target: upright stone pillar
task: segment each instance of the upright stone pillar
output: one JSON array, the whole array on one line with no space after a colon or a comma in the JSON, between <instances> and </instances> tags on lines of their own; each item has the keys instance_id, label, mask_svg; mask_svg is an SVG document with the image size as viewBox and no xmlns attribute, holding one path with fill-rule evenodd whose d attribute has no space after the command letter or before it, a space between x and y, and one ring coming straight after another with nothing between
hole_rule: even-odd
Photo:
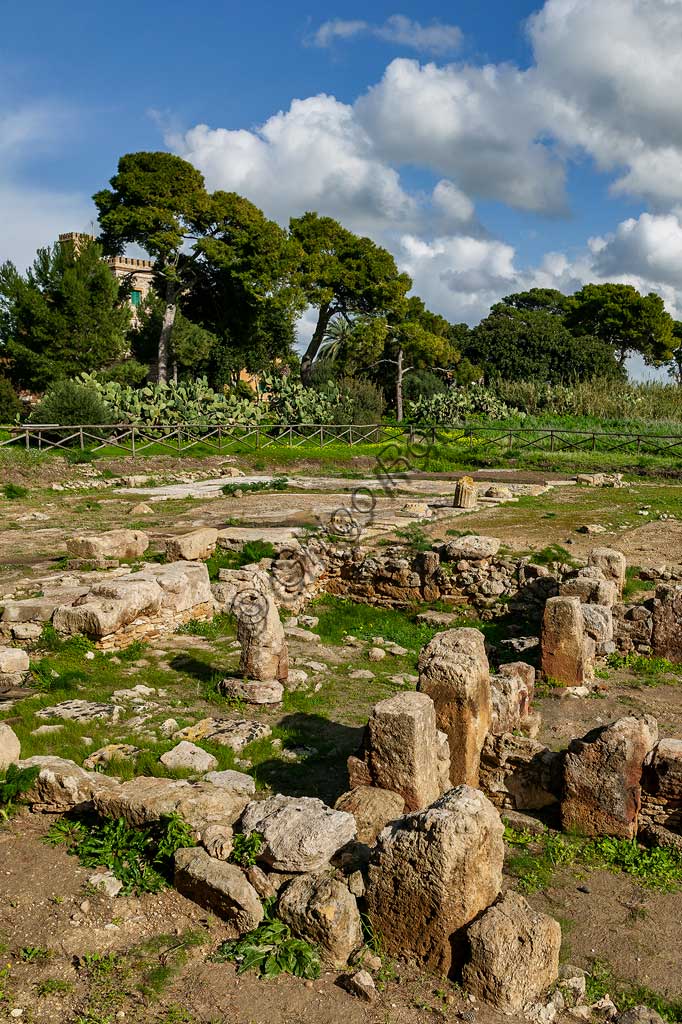
<instances>
[{"instance_id":1,"label":"upright stone pillar","mask_svg":"<svg viewBox=\"0 0 682 1024\"><path fill-rule=\"evenodd\" d=\"M543 674L567 686L579 686L593 677L594 641L586 634L581 602L579 597L553 597L546 602L543 619L541 639L541 662Z\"/></svg>"},{"instance_id":2,"label":"upright stone pillar","mask_svg":"<svg viewBox=\"0 0 682 1024\"><path fill-rule=\"evenodd\" d=\"M418 690L428 695L434 702L438 728L447 735L450 751L450 781L453 786L462 785L477 786L481 751L492 720L492 709L489 668L482 632L469 628L460 628L438 633L420 653Z\"/></svg>"},{"instance_id":3,"label":"upright stone pillar","mask_svg":"<svg viewBox=\"0 0 682 1024\"><path fill-rule=\"evenodd\" d=\"M468 476L465 476L456 481L453 504L455 508L462 508L467 509L476 507L477 497L477 488L472 478Z\"/></svg>"}]
</instances>

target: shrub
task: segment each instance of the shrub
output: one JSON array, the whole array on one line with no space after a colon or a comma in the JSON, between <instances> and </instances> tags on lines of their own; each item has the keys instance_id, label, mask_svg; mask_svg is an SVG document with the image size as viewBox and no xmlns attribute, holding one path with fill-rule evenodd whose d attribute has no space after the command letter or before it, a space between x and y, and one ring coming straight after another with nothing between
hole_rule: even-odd
<instances>
[{"instance_id":1,"label":"shrub","mask_svg":"<svg viewBox=\"0 0 682 1024\"><path fill-rule=\"evenodd\" d=\"M7 819L14 809L16 799L28 791L35 781L40 771L39 767L32 767L20 769L12 763L6 770L4 780L0 780L0 819Z\"/></svg>"},{"instance_id":2,"label":"shrub","mask_svg":"<svg viewBox=\"0 0 682 1024\"><path fill-rule=\"evenodd\" d=\"M480 416L489 420L504 419L516 412L504 403L491 388L477 380L464 387L450 387L446 392L433 394L429 397L420 397L406 405L407 418L414 422L445 426L459 423L473 416Z\"/></svg>"},{"instance_id":3,"label":"shrub","mask_svg":"<svg viewBox=\"0 0 682 1024\"><path fill-rule=\"evenodd\" d=\"M11 483L9 483L3 486L3 495L6 499L11 500L20 499L26 497L29 493L27 488Z\"/></svg>"},{"instance_id":4,"label":"shrub","mask_svg":"<svg viewBox=\"0 0 682 1024\"><path fill-rule=\"evenodd\" d=\"M236 940L230 940L223 942L211 959L215 962L233 961L239 964L237 972L240 974L248 970L255 970L264 977L275 977L283 973L314 980L319 977L321 968L319 952L316 948L305 940L294 938L289 927L281 921L272 917L270 907L266 906L266 918L258 928Z\"/></svg>"},{"instance_id":5,"label":"shrub","mask_svg":"<svg viewBox=\"0 0 682 1024\"><path fill-rule=\"evenodd\" d=\"M30 417L32 422L37 423L68 425L81 425L104 424L112 422L113 412L94 387L75 381L63 380L58 382L48 391Z\"/></svg>"},{"instance_id":6,"label":"shrub","mask_svg":"<svg viewBox=\"0 0 682 1024\"><path fill-rule=\"evenodd\" d=\"M383 415L384 407L384 399L382 390L371 382L350 377L344 377L340 383L341 399L333 415L333 422L339 424L371 424L380 423Z\"/></svg>"},{"instance_id":7,"label":"shrub","mask_svg":"<svg viewBox=\"0 0 682 1024\"><path fill-rule=\"evenodd\" d=\"M0 374L0 424L10 424L16 422L22 411L22 405L10 381L5 377Z\"/></svg>"}]
</instances>

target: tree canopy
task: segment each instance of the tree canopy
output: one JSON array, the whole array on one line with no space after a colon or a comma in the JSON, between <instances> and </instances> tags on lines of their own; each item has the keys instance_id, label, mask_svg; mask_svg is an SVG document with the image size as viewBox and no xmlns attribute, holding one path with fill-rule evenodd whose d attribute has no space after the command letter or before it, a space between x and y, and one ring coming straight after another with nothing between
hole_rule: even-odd
<instances>
[{"instance_id":1,"label":"tree canopy","mask_svg":"<svg viewBox=\"0 0 682 1024\"><path fill-rule=\"evenodd\" d=\"M101 246L86 238L81 238L77 245L58 243L50 248L40 249L32 266L24 276L9 261L0 267L0 346L3 356L10 360L12 380L19 386L41 391L54 381L86 371L107 369L124 357L128 346L127 336L131 315L126 295L102 258Z\"/></svg>"},{"instance_id":2,"label":"tree canopy","mask_svg":"<svg viewBox=\"0 0 682 1024\"><path fill-rule=\"evenodd\" d=\"M666 311L662 298L654 292L643 297L632 285L618 284L588 284L572 296L568 301L566 324L574 334L591 335L611 346L621 367L630 353L637 352L644 356L646 362L659 363L670 360L675 344L673 319Z\"/></svg>"}]
</instances>

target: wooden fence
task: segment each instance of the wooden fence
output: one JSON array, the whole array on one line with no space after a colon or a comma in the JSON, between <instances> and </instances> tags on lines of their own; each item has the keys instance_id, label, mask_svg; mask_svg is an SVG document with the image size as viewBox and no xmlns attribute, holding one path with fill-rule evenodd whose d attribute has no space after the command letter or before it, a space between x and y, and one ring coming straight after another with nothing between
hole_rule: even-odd
<instances>
[{"instance_id":1,"label":"wooden fence","mask_svg":"<svg viewBox=\"0 0 682 1024\"><path fill-rule=\"evenodd\" d=\"M269 447L298 448L396 444L402 446L432 444L480 450L518 452L528 449L550 452L573 451L626 452L657 455L682 456L682 434L614 433L575 429L506 427L492 425L466 424L439 427L387 424L354 425L280 424L255 425L185 424L158 426L128 424L67 426L31 424L16 426L0 427L0 449L19 448L37 451L87 449L94 451L113 449L134 457L154 449L176 454L184 454L199 446L220 453L263 450Z\"/></svg>"}]
</instances>

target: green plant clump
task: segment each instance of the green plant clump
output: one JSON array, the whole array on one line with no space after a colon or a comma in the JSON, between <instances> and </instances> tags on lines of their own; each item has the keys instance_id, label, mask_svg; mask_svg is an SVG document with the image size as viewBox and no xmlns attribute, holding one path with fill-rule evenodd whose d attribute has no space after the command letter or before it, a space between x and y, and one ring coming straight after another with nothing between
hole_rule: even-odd
<instances>
[{"instance_id":1,"label":"green plant clump","mask_svg":"<svg viewBox=\"0 0 682 1024\"><path fill-rule=\"evenodd\" d=\"M418 524L414 522L395 530L396 536L414 553L432 551L432 541L425 532Z\"/></svg>"},{"instance_id":2,"label":"green plant clump","mask_svg":"<svg viewBox=\"0 0 682 1024\"><path fill-rule=\"evenodd\" d=\"M258 928L236 940L230 940L222 943L212 958L213 962L237 962L239 975L248 970L254 970L264 977L276 977L283 973L312 980L319 978L321 968L319 952L314 946L304 940L294 938L289 927L271 916L271 907L266 905L266 918Z\"/></svg>"},{"instance_id":3,"label":"green plant clump","mask_svg":"<svg viewBox=\"0 0 682 1024\"><path fill-rule=\"evenodd\" d=\"M3 494L6 499L11 500L15 500L25 498L29 492L27 488L22 486L11 483L3 485Z\"/></svg>"},{"instance_id":4,"label":"green plant clump","mask_svg":"<svg viewBox=\"0 0 682 1024\"><path fill-rule=\"evenodd\" d=\"M87 867L107 866L123 885L123 892L127 894L159 891L165 887L171 871L173 856L176 849L194 846L192 831L178 814L164 816L157 826L153 825L143 828L130 828L122 818L89 825L82 821L62 818L52 825L44 840L51 845L66 845L68 853L78 856L81 864Z\"/></svg>"},{"instance_id":5,"label":"green plant clump","mask_svg":"<svg viewBox=\"0 0 682 1024\"><path fill-rule=\"evenodd\" d=\"M16 799L29 791L39 774L40 768L37 766L20 769L14 764L10 764L6 770L4 780L0 780L0 818L7 820L16 808Z\"/></svg>"},{"instance_id":6,"label":"green plant clump","mask_svg":"<svg viewBox=\"0 0 682 1024\"><path fill-rule=\"evenodd\" d=\"M255 865L258 855L261 851L263 846L263 835L255 831L249 834L238 833L233 836L233 847L231 858L233 861L243 867L251 866Z\"/></svg>"},{"instance_id":7,"label":"green plant clump","mask_svg":"<svg viewBox=\"0 0 682 1024\"><path fill-rule=\"evenodd\" d=\"M263 481L256 481L241 483L238 482L226 484L222 487L222 493L228 496L234 496L238 493L250 493L273 490L276 491L286 491L290 483L286 477L276 477L271 480Z\"/></svg>"}]
</instances>

